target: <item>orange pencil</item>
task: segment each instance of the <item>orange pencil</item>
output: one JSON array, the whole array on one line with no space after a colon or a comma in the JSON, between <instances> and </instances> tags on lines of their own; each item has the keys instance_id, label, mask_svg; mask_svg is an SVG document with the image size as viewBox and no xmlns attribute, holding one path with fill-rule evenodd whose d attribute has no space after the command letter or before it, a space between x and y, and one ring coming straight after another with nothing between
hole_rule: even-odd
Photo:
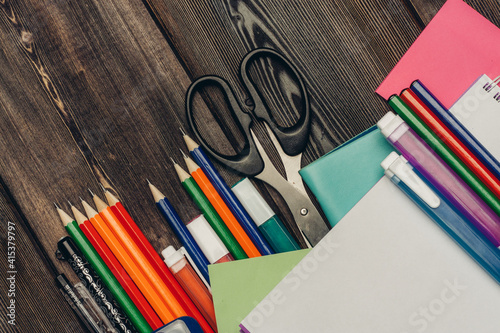
<instances>
[{"instance_id":1,"label":"orange pencil","mask_svg":"<svg viewBox=\"0 0 500 333\"><path fill-rule=\"evenodd\" d=\"M82 203L88 218L92 224L106 243L120 263L146 298L157 314L164 323L167 323L177 318L169 309L167 305L157 293L154 287L132 259L127 251L123 247L110 229L99 214L86 202L82 198Z\"/></svg>"},{"instance_id":2,"label":"orange pencil","mask_svg":"<svg viewBox=\"0 0 500 333\"><path fill-rule=\"evenodd\" d=\"M149 242L132 218L120 201L113 195L103 187L103 189L111 211L118 219L121 224L144 255L156 271L166 285L170 287L174 295L190 317L196 319L201 326L204 332L212 332L208 322L202 316L202 315L194 303L183 289L174 276L167 267L156 251ZM215 326L213 330L217 330Z\"/></svg>"},{"instance_id":3,"label":"orange pencil","mask_svg":"<svg viewBox=\"0 0 500 333\"><path fill-rule=\"evenodd\" d=\"M170 289L165 285L163 281L140 250L136 243L135 243L106 203L96 195L91 192L94 201L101 217L116 236L119 242L128 253L134 262L149 281L154 288L156 292L162 299L167 306L170 312L174 315L174 319L187 315L186 311L181 306L178 301L173 295Z\"/></svg>"},{"instance_id":4,"label":"orange pencil","mask_svg":"<svg viewBox=\"0 0 500 333\"><path fill-rule=\"evenodd\" d=\"M223 200L202 170L193 160L181 151L188 169L193 178L201 189L212 205L249 258L262 256L258 250Z\"/></svg>"}]
</instances>

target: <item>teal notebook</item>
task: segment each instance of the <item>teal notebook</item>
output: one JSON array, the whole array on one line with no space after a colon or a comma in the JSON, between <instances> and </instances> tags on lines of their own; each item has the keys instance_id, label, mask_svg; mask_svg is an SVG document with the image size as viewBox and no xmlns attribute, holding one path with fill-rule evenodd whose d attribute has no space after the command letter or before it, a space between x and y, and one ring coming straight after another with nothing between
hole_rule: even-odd
<instances>
[{"instance_id":1,"label":"teal notebook","mask_svg":"<svg viewBox=\"0 0 500 333\"><path fill-rule=\"evenodd\" d=\"M332 227L336 225L340 220L375 184L384 174L380 164L385 157L395 149L385 139L375 125L320 158L302 169L300 173L305 182L317 199Z\"/></svg>"}]
</instances>

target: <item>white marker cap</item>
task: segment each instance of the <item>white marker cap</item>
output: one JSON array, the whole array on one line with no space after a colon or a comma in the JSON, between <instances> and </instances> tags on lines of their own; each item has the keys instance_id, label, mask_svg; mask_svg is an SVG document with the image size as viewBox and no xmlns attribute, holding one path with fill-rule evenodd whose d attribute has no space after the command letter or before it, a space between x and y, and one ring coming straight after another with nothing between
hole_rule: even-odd
<instances>
[{"instance_id":1,"label":"white marker cap","mask_svg":"<svg viewBox=\"0 0 500 333\"><path fill-rule=\"evenodd\" d=\"M381 118L377 123L377 127L379 128L381 132L386 138L392 134L400 125L404 123L404 121L397 115L391 112L389 112Z\"/></svg>"},{"instance_id":2,"label":"white marker cap","mask_svg":"<svg viewBox=\"0 0 500 333\"><path fill-rule=\"evenodd\" d=\"M396 152L392 152L382 161L381 165L385 170L385 175L391 179L395 176L414 192L414 194L420 197L427 204L432 208L436 208L440 206L440 199L434 192L415 172L413 168L403 156L399 156Z\"/></svg>"},{"instance_id":3,"label":"white marker cap","mask_svg":"<svg viewBox=\"0 0 500 333\"><path fill-rule=\"evenodd\" d=\"M204 254L210 263L213 264L223 257L229 254L229 251L221 240L209 224L206 219L203 215L199 215L198 217L189 222L186 226L189 231Z\"/></svg>"},{"instance_id":4,"label":"white marker cap","mask_svg":"<svg viewBox=\"0 0 500 333\"><path fill-rule=\"evenodd\" d=\"M276 214L275 213L268 204L251 182L248 178L244 178L233 186L232 190L252 219L257 226L261 225L267 221Z\"/></svg>"},{"instance_id":5,"label":"white marker cap","mask_svg":"<svg viewBox=\"0 0 500 333\"><path fill-rule=\"evenodd\" d=\"M171 267L184 258L183 254L175 249L173 246L168 246L167 248L162 251L162 255L164 258L164 262L166 263L167 267L171 268Z\"/></svg>"}]
</instances>

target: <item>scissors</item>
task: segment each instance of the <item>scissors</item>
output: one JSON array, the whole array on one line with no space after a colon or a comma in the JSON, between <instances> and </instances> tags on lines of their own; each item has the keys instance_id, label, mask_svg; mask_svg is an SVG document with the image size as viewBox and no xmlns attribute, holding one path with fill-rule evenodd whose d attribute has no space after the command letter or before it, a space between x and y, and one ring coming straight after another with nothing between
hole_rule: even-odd
<instances>
[{"instance_id":1,"label":"scissors","mask_svg":"<svg viewBox=\"0 0 500 333\"><path fill-rule=\"evenodd\" d=\"M329 229L308 196L299 173L301 166L301 158L308 141L311 121L308 94L304 83L297 70L289 60L274 50L267 48L258 48L246 54L242 59L239 70L239 75L253 102L253 109L247 113L242 108L228 82L219 76L211 75L201 77L191 84L186 95L186 109L189 125L203 148L216 160L230 168L248 177L254 177L267 183L276 189L284 199L292 213L295 221L305 238L307 244L314 246L325 236ZM253 60L265 57L274 58L285 64L295 77L302 95L301 106L301 112L299 120L291 127L281 127L274 121L267 105L249 75L249 67ZM220 154L209 145L200 133L195 121L192 107L194 95L202 86L215 85L222 89L229 109L240 130L244 135L246 141L243 150L239 153L231 156ZM252 125L256 120L263 121L268 134L282 161L285 169L286 179L281 175L272 163L252 129Z\"/></svg>"}]
</instances>

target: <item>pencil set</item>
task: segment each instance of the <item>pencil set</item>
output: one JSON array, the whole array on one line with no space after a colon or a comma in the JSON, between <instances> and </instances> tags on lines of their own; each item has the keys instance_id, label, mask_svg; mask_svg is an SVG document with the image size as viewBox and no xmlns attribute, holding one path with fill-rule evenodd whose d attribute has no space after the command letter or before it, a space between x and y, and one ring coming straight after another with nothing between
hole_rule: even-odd
<instances>
[{"instance_id":1,"label":"pencil set","mask_svg":"<svg viewBox=\"0 0 500 333\"><path fill-rule=\"evenodd\" d=\"M187 316L194 318L205 332L216 332L215 318L206 319L159 256L154 250L123 206L111 193L106 192L106 196L109 200L107 205L99 196L92 194L96 209L82 199L81 201L85 214L71 204L71 208L74 218L70 216L59 207L57 209L63 224L82 255L76 262L86 262L95 274L98 287L102 294L104 290L108 290L112 300L124 314L123 318L129 318L131 325L117 325L117 329L124 332L150 332L180 317ZM75 265L74 259L70 265Z\"/></svg>"},{"instance_id":2,"label":"pencil set","mask_svg":"<svg viewBox=\"0 0 500 333\"><path fill-rule=\"evenodd\" d=\"M120 201L102 186L107 203L90 190L95 208L80 197L83 211L68 201L73 217L55 205L60 217L70 237L65 237L58 242L57 258L68 262L87 288L94 299L100 306L113 327L109 332L151 332L180 317L189 316L196 320L204 332L213 332L217 330L209 282L208 265L281 252L292 251L300 248L283 224L248 179L241 180L232 191L217 172L201 149L188 136L184 135L192 156L203 166L205 171L194 160L183 153L188 172L173 160L173 166L183 187L202 213L185 224L164 194L148 181L149 187L158 208L183 246L178 250L170 246L162 251L163 261L151 245Z\"/></svg>"}]
</instances>

